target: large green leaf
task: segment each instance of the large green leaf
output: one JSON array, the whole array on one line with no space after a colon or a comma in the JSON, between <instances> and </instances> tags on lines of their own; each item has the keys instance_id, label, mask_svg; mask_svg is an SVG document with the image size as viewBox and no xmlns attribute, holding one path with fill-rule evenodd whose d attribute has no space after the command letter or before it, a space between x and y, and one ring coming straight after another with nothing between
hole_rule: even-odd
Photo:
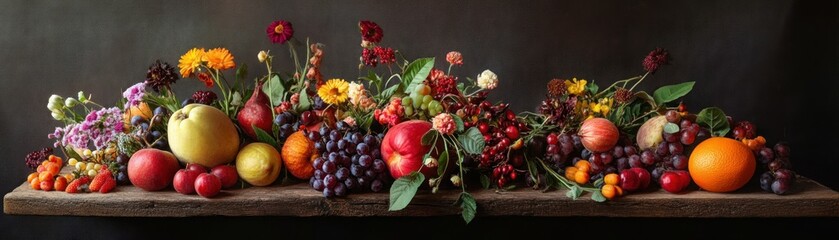
<instances>
[{"instance_id":1,"label":"large green leaf","mask_svg":"<svg viewBox=\"0 0 839 240\"><path fill-rule=\"evenodd\" d=\"M725 114L720 108L714 107L710 107L702 110L698 113L696 119L697 123L705 125L711 131L713 136L725 136L729 132L730 128L729 123Z\"/></svg>"},{"instance_id":2,"label":"large green leaf","mask_svg":"<svg viewBox=\"0 0 839 240\"><path fill-rule=\"evenodd\" d=\"M483 174L480 175L480 180L481 184L484 189L489 189L490 185L490 181L489 177Z\"/></svg>"},{"instance_id":3,"label":"large green leaf","mask_svg":"<svg viewBox=\"0 0 839 240\"><path fill-rule=\"evenodd\" d=\"M439 132L433 129L431 129L425 133L422 137L421 140L421 144L424 145L430 145L434 144L434 141L436 141L436 137L438 136Z\"/></svg>"},{"instance_id":4,"label":"large green leaf","mask_svg":"<svg viewBox=\"0 0 839 240\"><path fill-rule=\"evenodd\" d=\"M280 77L276 75L270 79L266 82L264 86L263 91L271 100L274 104L278 104L281 102L286 90L280 79Z\"/></svg>"},{"instance_id":5,"label":"large green leaf","mask_svg":"<svg viewBox=\"0 0 839 240\"><path fill-rule=\"evenodd\" d=\"M462 216L464 220L467 224L471 222L474 218L477 212L477 207L476 202L472 195L466 192L462 192L460 196L460 200L462 211Z\"/></svg>"},{"instance_id":6,"label":"large green leaf","mask_svg":"<svg viewBox=\"0 0 839 240\"><path fill-rule=\"evenodd\" d=\"M396 180L390 188L390 192L389 211L396 211L404 209L410 202L415 195L417 190L422 184L425 180L424 175L416 171L415 171L410 174L402 177Z\"/></svg>"},{"instance_id":7,"label":"large green leaf","mask_svg":"<svg viewBox=\"0 0 839 240\"><path fill-rule=\"evenodd\" d=\"M427 77L432 69L434 65L434 58L420 58L410 63L406 68L402 76L402 81L401 85L404 86L403 91L412 91L415 87L417 85L423 82Z\"/></svg>"},{"instance_id":8,"label":"large green leaf","mask_svg":"<svg viewBox=\"0 0 839 240\"><path fill-rule=\"evenodd\" d=\"M239 80L245 79L248 73L248 68L246 64L242 64L236 71L236 79Z\"/></svg>"},{"instance_id":9,"label":"large green leaf","mask_svg":"<svg viewBox=\"0 0 839 240\"><path fill-rule=\"evenodd\" d=\"M686 82L678 84L665 86L661 87L654 92L653 96L655 101L657 105L661 105L675 100L689 93L692 89L695 83L696 82Z\"/></svg>"},{"instance_id":10,"label":"large green leaf","mask_svg":"<svg viewBox=\"0 0 839 240\"><path fill-rule=\"evenodd\" d=\"M403 91L405 90L401 89L402 85L396 84L398 85L394 85L383 90L382 91L381 95L383 100L388 100L395 94Z\"/></svg>"},{"instance_id":11,"label":"large green leaf","mask_svg":"<svg viewBox=\"0 0 839 240\"><path fill-rule=\"evenodd\" d=\"M655 99L646 92L644 91L640 91L636 93L635 92L635 97L637 97L648 103L652 108L656 108L657 105Z\"/></svg>"},{"instance_id":12,"label":"large green leaf","mask_svg":"<svg viewBox=\"0 0 839 240\"><path fill-rule=\"evenodd\" d=\"M483 136L480 132L476 127L472 127L462 134L458 135L458 140L464 148L465 151L470 154L481 154L485 145Z\"/></svg>"}]
</instances>

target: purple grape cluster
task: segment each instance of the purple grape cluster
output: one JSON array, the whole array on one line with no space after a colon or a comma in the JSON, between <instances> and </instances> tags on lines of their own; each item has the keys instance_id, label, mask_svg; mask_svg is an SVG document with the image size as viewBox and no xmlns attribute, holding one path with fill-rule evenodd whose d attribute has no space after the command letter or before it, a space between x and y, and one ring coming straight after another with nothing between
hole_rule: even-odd
<instances>
[{"instance_id":1,"label":"purple grape cluster","mask_svg":"<svg viewBox=\"0 0 839 240\"><path fill-rule=\"evenodd\" d=\"M362 134L358 128L352 127L340 120L334 129L329 128L324 125L319 131L307 131L306 135L311 141L315 142L315 146L320 156L313 161L314 175L310 180L310 184L315 190L323 192L324 198L345 196L351 192L361 192L368 191L381 192L391 180L386 164L382 159L380 148L382 135Z\"/></svg>"}]
</instances>

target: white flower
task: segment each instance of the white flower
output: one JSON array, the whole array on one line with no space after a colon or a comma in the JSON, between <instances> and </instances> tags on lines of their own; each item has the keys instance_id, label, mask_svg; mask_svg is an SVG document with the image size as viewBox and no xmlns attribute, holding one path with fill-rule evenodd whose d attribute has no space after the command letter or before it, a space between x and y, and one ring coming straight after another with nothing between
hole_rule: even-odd
<instances>
[{"instance_id":1,"label":"white flower","mask_svg":"<svg viewBox=\"0 0 839 240\"><path fill-rule=\"evenodd\" d=\"M64 119L65 117L65 115L63 111L52 111L51 114L54 119L60 121Z\"/></svg>"},{"instance_id":2,"label":"white flower","mask_svg":"<svg viewBox=\"0 0 839 240\"><path fill-rule=\"evenodd\" d=\"M350 101L353 105L357 105L361 101L365 94L365 90L363 85L354 82L350 82L349 85L348 96Z\"/></svg>"},{"instance_id":3,"label":"white flower","mask_svg":"<svg viewBox=\"0 0 839 240\"><path fill-rule=\"evenodd\" d=\"M453 174L450 179L450 180L454 186L459 187L461 186L462 182L461 178L457 175L455 175Z\"/></svg>"},{"instance_id":4,"label":"white flower","mask_svg":"<svg viewBox=\"0 0 839 240\"><path fill-rule=\"evenodd\" d=\"M232 96L232 99L230 104L234 106L241 106L242 104L242 97L240 93L238 92L234 92Z\"/></svg>"},{"instance_id":5,"label":"white flower","mask_svg":"<svg viewBox=\"0 0 839 240\"><path fill-rule=\"evenodd\" d=\"M477 86L483 89L491 90L497 87L498 82L498 78L496 74L489 70L486 70L477 76Z\"/></svg>"},{"instance_id":6,"label":"white flower","mask_svg":"<svg viewBox=\"0 0 839 240\"><path fill-rule=\"evenodd\" d=\"M258 59L260 63L265 62L268 57L268 53L265 51L260 51L257 56Z\"/></svg>"},{"instance_id":7,"label":"white flower","mask_svg":"<svg viewBox=\"0 0 839 240\"><path fill-rule=\"evenodd\" d=\"M51 95L48 101L48 105L47 108L52 111L59 110L62 106L63 108L64 101L62 97L58 95L52 94L54 95Z\"/></svg>"}]
</instances>

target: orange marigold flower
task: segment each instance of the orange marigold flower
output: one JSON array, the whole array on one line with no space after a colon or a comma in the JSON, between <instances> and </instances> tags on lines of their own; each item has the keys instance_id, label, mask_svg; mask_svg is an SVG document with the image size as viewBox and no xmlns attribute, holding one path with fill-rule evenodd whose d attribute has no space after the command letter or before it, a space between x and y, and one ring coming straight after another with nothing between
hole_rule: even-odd
<instances>
[{"instance_id":1,"label":"orange marigold flower","mask_svg":"<svg viewBox=\"0 0 839 240\"><path fill-rule=\"evenodd\" d=\"M236 65L234 61L234 56L225 48L215 48L207 51L206 55L207 67L218 70L225 70L235 68Z\"/></svg>"},{"instance_id":2,"label":"orange marigold flower","mask_svg":"<svg viewBox=\"0 0 839 240\"><path fill-rule=\"evenodd\" d=\"M191 77L194 72L198 69L203 61L205 61L205 50L202 48L193 48L183 55L181 57L178 64L179 69L181 74L183 78Z\"/></svg>"}]
</instances>

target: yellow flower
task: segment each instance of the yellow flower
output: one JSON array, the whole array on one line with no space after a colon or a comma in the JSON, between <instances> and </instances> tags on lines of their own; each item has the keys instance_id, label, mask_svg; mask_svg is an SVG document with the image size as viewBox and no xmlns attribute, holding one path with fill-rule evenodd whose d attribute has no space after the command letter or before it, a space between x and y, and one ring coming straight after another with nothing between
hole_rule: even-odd
<instances>
[{"instance_id":1,"label":"yellow flower","mask_svg":"<svg viewBox=\"0 0 839 240\"><path fill-rule=\"evenodd\" d=\"M341 79L330 79L323 85L318 89L317 93L325 103L331 104L339 104L343 103L347 100L348 96L349 84L345 80Z\"/></svg>"},{"instance_id":2,"label":"yellow flower","mask_svg":"<svg viewBox=\"0 0 839 240\"><path fill-rule=\"evenodd\" d=\"M568 93L572 94L573 95L582 95L582 94L586 89L586 87L587 81L583 79L579 80L578 81L575 77L571 80L566 80L565 83Z\"/></svg>"},{"instance_id":3,"label":"yellow flower","mask_svg":"<svg viewBox=\"0 0 839 240\"><path fill-rule=\"evenodd\" d=\"M235 68L236 65L234 61L234 56L225 48L215 48L207 51L206 55L207 67L218 70L223 70Z\"/></svg>"},{"instance_id":4,"label":"yellow flower","mask_svg":"<svg viewBox=\"0 0 839 240\"><path fill-rule=\"evenodd\" d=\"M197 69L205 58L205 51L202 47L201 49L197 48L193 48L183 55L181 57L179 61L178 66L180 68L180 72L183 78L191 77L192 75Z\"/></svg>"}]
</instances>

